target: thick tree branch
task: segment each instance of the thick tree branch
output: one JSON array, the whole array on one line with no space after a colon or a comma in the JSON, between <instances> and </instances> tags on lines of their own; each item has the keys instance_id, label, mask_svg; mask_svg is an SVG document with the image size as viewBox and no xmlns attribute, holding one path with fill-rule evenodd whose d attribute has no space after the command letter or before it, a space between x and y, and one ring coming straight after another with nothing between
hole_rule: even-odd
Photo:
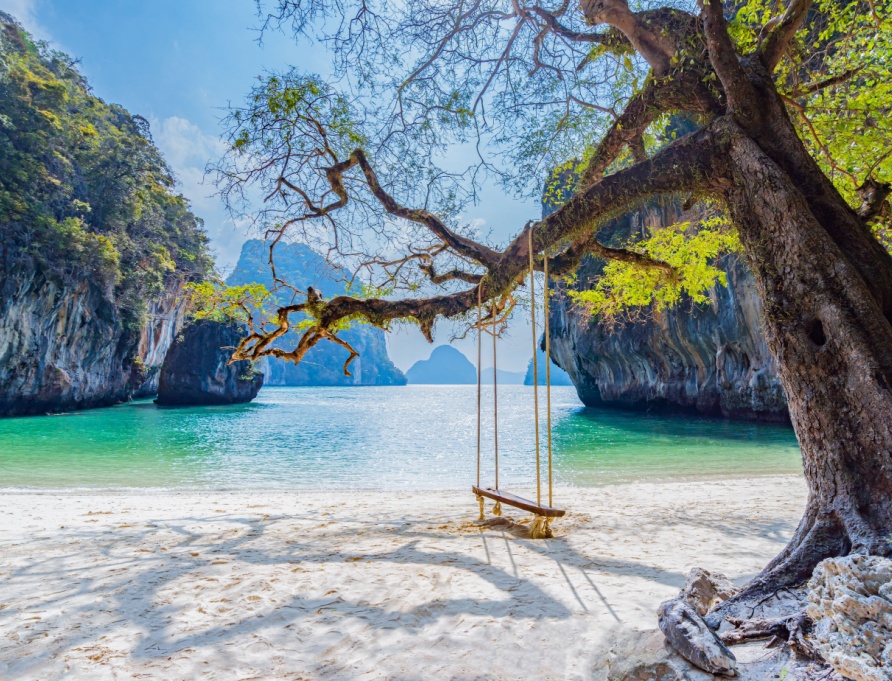
<instances>
[{"instance_id":1,"label":"thick tree branch","mask_svg":"<svg viewBox=\"0 0 892 681\"><path fill-rule=\"evenodd\" d=\"M878 217L883 213L887 203L887 199L892 191L892 185L869 178L857 189L858 194L862 201L862 204L857 211L859 216L866 222L870 222Z\"/></svg>"},{"instance_id":2,"label":"thick tree branch","mask_svg":"<svg viewBox=\"0 0 892 681\"><path fill-rule=\"evenodd\" d=\"M674 267L665 262L628 249L607 247L600 243L593 234L587 238L574 241L570 246L550 260L550 270L556 275L566 274L576 269L584 256L590 254L608 260L616 260L639 266L658 269L671 275L675 273Z\"/></svg>"},{"instance_id":3,"label":"thick tree branch","mask_svg":"<svg viewBox=\"0 0 892 681\"><path fill-rule=\"evenodd\" d=\"M721 0L702 0L702 12L704 29L710 62L723 87L725 94L728 108L744 129L750 130L759 122L760 115L754 89L737 56L734 44L729 35Z\"/></svg>"},{"instance_id":4,"label":"thick tree branch","mask_svg":"<svg viewBox=\"0 0 892 681\"><path fill-rule=\"evenodd\" d=\"M636 163L644 161L647 157L647 153L644 141L643 133L635 136L628 143L629 148L634 160Z\"/></svg>"},{"instance_id":5,"label":"thick tree branch","mask_svg":"<svg viewBox=\"0 0 892 681\"><path fill-rule=\"evenodd\" d=\"M585 187L600 179L609 165L615 161L623 149L628 145L636 162L644 160L643 136L648 127L663 114L672 111L682 111L708 115L707 118L720 113L718 101L704 86L698 74L693 75L681 73L669 77L649 79L644 88L631 98L623 111L600 141L580 179L579 186Z\"/></svg>"},{"instance_id":6,"label":"thick tree branch","mask_svg":"<svg viewBox=\"0 0 892 681\"><path fill-rule=\"evenodd\" d=\"M654 196L668 193L685 192L721 194L727 172L720 140L710 128L682 138L649 159L607 177L575 195L560 209L524 230L516 237L476 287L452 294L419 299L383 300L340 296L326 302L315 299L305 305L279 309L277 316L277 328L268 334L252 334L240 348L237 359L256 359L267 354L297 361L341 320L361 317L378 326L385 326L393 319L414 319L427 338L431 340L434 321L440 317L451 318L465 313L477 306L478 294L485 300L505 299L523 280L529 269L529 229L533 229L533 247L536 253L568 241L576 243L571 258L584 252L595 252L604 257L614 257L664 269L668 266L625 249L607 249L593 237L604 223L636 202ZM270 343L290 329L289 314L298 311L310 313L318 321L303 337L295 350L290 352L271 347Z\"/></svg>"},{"instance_id":7,"label":"thick tree branch","mask_svg":"<svg viewBox=\"0 0 892 681\"><path fill-rule=\"evenodd\" d=\"M773 72L779 63L785 51L804 21L812 4L812 0L792 0L784 14L770 32L762 44L759 53L762 60L769 72Z\"/></svg>"},{"instance_id":8,"label":"thick tree branch","mask_svg":"<svg viewBox=\"0 0 892 681\"><path fill-rule=\"evenodd\" d=\"M580 5L587 22L594 25L603 23L612 26L622 32L632 44L636 50L650 65L655 75L664 75L670 68L671 60L676 48L671 37L653 29L637 15L631 11L626 0L580 0Z\"/></svg>"},{"instance_id":9,"label":"thick tree branch","mask_svg":"<svg viewBox=\"0 0 892 681\"><path fill-rule=\"evenodd\" d=\"M653 123L662 112L658 105L658 89L662 86L651 81L639 92L633 96L622 113L606 133L595 150L580 180L580 186L585 187L599 180L607 168L619 155L624 147L632 144L634 140L639 139L649 125Z\"/></svg>"}]
</instances>

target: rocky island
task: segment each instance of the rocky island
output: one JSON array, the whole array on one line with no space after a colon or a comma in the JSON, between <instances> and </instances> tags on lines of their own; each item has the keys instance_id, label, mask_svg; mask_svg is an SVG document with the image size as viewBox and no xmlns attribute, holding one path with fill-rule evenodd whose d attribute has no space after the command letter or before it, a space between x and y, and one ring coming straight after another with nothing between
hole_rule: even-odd
<instances>
[{"instance_id":1,"label":"rocky island","mask_svg":"<svg viewBox=\"0 0 892 681\"><path fill-rule=\"evenodd\" d=\"M338 334L360 353L351 365L352 376L344 376L343 365L349 354L344 348L326 341L312 348L300 364L274 358L264 358L257 368L265 374L265 385L281 386L320 385L405 385L407 379L388 356L385 331L366 325L358 324ZM322 256L305 243L281 243L275 248L277 273L292 286L305 290L311 286L326 298L344 293L347 276L343 271L330 265ZM229 286L253 283L263 284L270 290L273 286L268 243L261 240L254 239L244 242L237 265L226 281ZM281 342L285 348L289 341L287 337Z\"/></svg>"},{"instance_id":2,"label":"rocky island","mask_svg":"<svg viewBox=\"0 0 892 681\"><path fill-rule=\"evenodd\" d=\"M160 373L157 404L170 406L183 405L208 405L231 404L249 402L255 398L264 382L264 376L247 361L229 363L232 352L245 334L245 329L236 324L207 320L201 320L190 324L177 337L167 354Z\"/></svg>"},{"instance_id":3,"label":"rocky island","mask_svg":"<svg viewBox=\"0 0 892 681\"><path fill-rule=\"evenodd\" d=\"M732 418L788 423L786 400L761 327L762 306L752 276L736 254L722 258L719 266L727 278L727 287L717 283L709 292L710 302L700 306L687 299L667 311L651 309L632 320L606 325L570 300L566 283L555 287L549 316L552 360L568 372L584 405L595 407L616 407L646 411L677 411ZM667 200L650 204L613 220L604 230L606 243L621 245L635 235L643 236L661 227L690 218L677 202ZM587 257L580 266L574 288L583 289L594 284L603 267L602 261ZM543 208L546 215L557 207L546 201Z\"/></svg>"}]
</instances>

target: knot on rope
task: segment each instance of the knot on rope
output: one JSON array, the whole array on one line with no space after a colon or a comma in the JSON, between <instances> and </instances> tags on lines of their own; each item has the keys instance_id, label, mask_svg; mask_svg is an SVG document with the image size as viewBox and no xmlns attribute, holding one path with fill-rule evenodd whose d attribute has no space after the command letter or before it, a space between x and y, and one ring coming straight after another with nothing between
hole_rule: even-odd
<instances>
[{"instance_id":1,"label":"knot on rope","mask_svg":"<svg viewBox=\"0 0 892 681\"><path fill-rule=\"evenodd\" d=\"M531 539L536 539L553 538L553 533L550 527L551 517L535 516L529 528L529 535Z\"/></svg>"}]
</instances>

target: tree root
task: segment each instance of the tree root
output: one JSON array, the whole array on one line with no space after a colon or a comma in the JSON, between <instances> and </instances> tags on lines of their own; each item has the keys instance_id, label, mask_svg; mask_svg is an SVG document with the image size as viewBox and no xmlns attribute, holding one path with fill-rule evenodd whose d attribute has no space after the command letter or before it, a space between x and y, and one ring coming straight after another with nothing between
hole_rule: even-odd
<instances>
[{"instance_id":1,"label":"tree root","mask_svg":"<svg viewBox=\"0 0 892 681\"><path fill-rule=\"evenodd\" d=\"M756 577L737 595L717 605L704 619L711 628L718 629L724 619L750 619L759 607L783 590L798 587L807 582L817 564L826 558L845 555L850 551L851 544L843 526L834 516L820 515L809 508L803 518L793 538L784 550Z\"/></svg>"},{"instance_id":2,"label":"tree root","mask_svg":"<svg viewBox=\"0 0 892 681\"><path fill-rule=\"evenodd\" d=\"M812 623L804 611L791 615L772 619L760 618L748 619L730 618L726 620L736 628L720 635L721 640L727 645L736 645L755 640L770 639L766 647L771 648L781 644L786 644L793 652L801 657L811 660L821 661L822 659L812 644L807 640L805 633Z\"/></svg>"}]
</instances>

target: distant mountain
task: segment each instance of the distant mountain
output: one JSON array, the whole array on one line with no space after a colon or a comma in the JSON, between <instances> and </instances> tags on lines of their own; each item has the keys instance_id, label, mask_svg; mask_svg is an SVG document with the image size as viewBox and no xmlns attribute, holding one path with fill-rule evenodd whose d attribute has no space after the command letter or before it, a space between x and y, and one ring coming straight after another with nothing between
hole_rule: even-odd
<instances>
[{"instance_id":1,"label":"distant mountain","mask_svg":"<svg viewBox=\"0 0 892 681\"><path fill-rule=\"evenodd\" d=\"M324 257L306 244L280 242L275 249L275 264L279 275L291 285L303 290L310 286L314 287L325 298L329 298L345 292L345 272L327 262ZM227 285L241 285L251 283L260 283L269 288L273 288L273 281L269 263L269 242L253 238L244 243L235 269L226 280Z\"/></svg>"},{"instance_id":2,"label":"distant mountain","mask_svg":"<svg viewBox=\"0 0 892 681\"><path fill-rule=\"evenodd\" d=\"M558 366L552 360L550 373L551 385L556 386L572 386L574 385L568 373ZM537 347L537 352L538 384L543 386L546 382L546 357L544 351ZM531 358L529 362L523 384L529 386L533 386L533 363Z\"/></svg>"},{"instance_id":3,"label":"distant mountain","mask_svg":"<svg viewBox=\"0 0 892 681\"><path fill-rule=\"evenodd\" d=\"M477 384L477 374L475 366L458 350L448 345L441 345L434 349L429 359L416 362L406 373L409 384Z\"/></svg>"},{"instance_id":4,"label":"distant mountain","mask_svg":"<svg viewBox=\"0 0 892 681\"><path fill-rule=\"evenodd\" d=\"M524 384L525 375L524 372L516 372L499 369L497 373L498 383L501 385L520 385ZM481 380L483 384L493 384L493 370L491 367L483 370Z\"/></svg>"},{"instance_id":5,"label":"distant mountain","mask_svg":"<svg viewBox=\"0 0 892 681\"><path fill-rule=\"evenodd\" d=\"M434 349L429 359L416 362L406 373L409 384L477 384L477 367L462 353L450 345L441 345ZM500 369L497 372L498 384L503 385L524 385L525 373ZM489 367L482 370L481 380L482 384L489 385L493 384L493 368Z\"/></svg>"},{"instance_id":6,"label":"distant mountain","mask_svg":"<svg viewBox=\"0 0 892 681\"><path fill-rule=\"evenodd\" d=\"M384 331L368 325L356 325L337 334L361 354L351 365L352 378L343 375L343 365L349 355L346 349L327 341L322 341L310 350L300 364L266 357L258 368L265 374L265 385L405 385L407 379L388 357ZM311 285L326 298L345 293L344 273L327 262L324 257L305 244L280 243L275 249L275 262L278 275L294 287L304 290ZM250 240L243 245L238 263L226 283L230 285L261 283L272 289L272 275L268 264L269 250L268 241ZM281 347L294 346L300 337L295 333L288 333L277 345Z\"/></svg>"}]
</instances>

